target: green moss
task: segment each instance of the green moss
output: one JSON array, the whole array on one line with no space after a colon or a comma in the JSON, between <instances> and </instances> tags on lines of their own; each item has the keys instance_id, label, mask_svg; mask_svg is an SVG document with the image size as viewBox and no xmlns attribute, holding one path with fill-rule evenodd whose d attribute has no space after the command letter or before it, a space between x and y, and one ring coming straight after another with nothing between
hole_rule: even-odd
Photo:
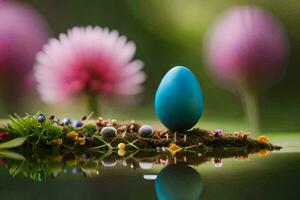
<instances>
[{"instance_id":1,"label":"green moss","mask_svg":"<svg viewBox=\"0 0 300 200\"><path fill-rule=\"evenodd\" d=\"M17 115L10 117L10 121L1 128L9 133L9 137L6 138L7 141L20 137L28 138L21 148L28 149L37 149L42 148L66 150L95 150L110 151L117 148L118 144L122 142L126 144L126 149L150 150L154 150L159 147L168 147L174 143L184 150L191 149L198 151L216 149L223 149L245 150L249 152L259 151L259 149L276 150L281 148L267 142L262 142L250 137L249 134L243 132L233 133L224 133L220 136L215 136L212 132L196 128L192 130L184 132L174 132L166 130L156 130L148 137L140 137L137 132L140 125L135 122L113 124L117 131L117 136L109 141L104 138L99 134L99 130L106 126L107 120L90 120L79 128L75 128L70 125L66 126L57 123L50 119L46 119L42 124L36 120L36 115L27 115L24 118ZM69 134L72 130L76 133L72 136Z\"/></svg>"},{"instance_id":2,"label":"green moss","mask_svg":"<svg viewBox=\"0 0 300 200\"><path fill-rule=\"evenodd\" d=\"M85 124L82 129L83 131L86 135L91 136L97 132L98 130L96 125L92 123L87 123L89 124Z\"/></svg>"}]
</instances>

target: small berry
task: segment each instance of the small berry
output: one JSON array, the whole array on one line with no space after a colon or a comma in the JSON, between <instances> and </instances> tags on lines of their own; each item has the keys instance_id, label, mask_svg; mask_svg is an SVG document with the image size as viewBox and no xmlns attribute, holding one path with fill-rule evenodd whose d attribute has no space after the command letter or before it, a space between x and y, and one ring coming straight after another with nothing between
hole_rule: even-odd
<instances>
[{"instance_id":1,"label":"small berry","mask_svg":"<svg viewBox=\"0 0 300 200\"><path fill-rule=\"evenodd\" d=\"M8 134L5 132L0 132L0 140L6 139L5 138Z\"/></svg>"},{"instance_id":2,"label":"small berry","mask_svg":"<svg viewBox=\"0 0 300 200\"><path fill-rule=\"evenodd\" d=\"M127 145L123 143L119 143L118 145L118 149L123 150L125 150L126 146Z\"/></svg>"},{"instance_id":3,"label":"small berry","mask_svg":"<svg viewBox=\"0 0 300 200\"><path fill-rule=\"evenodd\" d=\"M147 137L152 134L153 130L152 126L148 125L145 125L141 126L138 132L140 136L145 137Z\"/></svg>"},{"instance_id":4,"label":"small berry","mask_svg":"<svg viewBox=\"0 0 300 200\"><path fill-rule=\"evenodd\" d=\"M106 127L102 128L102 129L100 133L103 137L109 140L113 139L116 135L117 134L117 130L113 127Z\"/></svg>"},{"instance_id":5,"label":"small berry","mask_svg":"<svg viewBox=\"0 0 300 200\"><path fill-rule=\"evenodd\" d=\"M0 165L2 165L6 164L6 160L4 158L0 158Z\"/></svg>"},{"instance_id":6,"label":"small berry","mask_svg":"<svg viewBox=\"0 0 300 200\"><path fill-rule=\"evenodd\" d=\"M260 149L258 153L260 157L264 157L268 156L269 152L267 149Z\"/></svg>"},{"instance_id":7,"label":"small berry","mask_svg":"<svg viewBox=\"0 0 300 200\"><path fill-rule=\"evenodd\" d=\"M60 120L58 118L54 117L53 120L53 122L60 125Z\"/></svg>"},{"instance_id":8,"label":"small berry","mask_svg":"<svg viewBox=\"0 0 300 200\"><path fill-rule=\"evenodd\" d=\"M67 134L67 138L74 139L78 137L78 133L74 132L76 131L72 131L68 133Z\"/></svg>"},{"instance_id":9,"label":"small berry","mask_svg":"<svg viewBox=\"0 0 300 200\"><path fill-rule=\"evenodd\" d=\"M262 135L263 136L260 136L256 139L260 142L267 143L270 143L270 141L266 136Z\"/></svg>"},{"instance_id":10,"label":"small berry","mask_svg":"<svg viewBox=\"0 0 300 200\"><path fill-rule=\"evenodd\" d=\"M118 150L118 154L121 158L122 157L126 154L126 151L121 149Z\"/></svg>"},{"instance_id":11,"label":"small berry","mask_svg":"<svg viewBox=\"0 0 300 200\"><path fill-rule=\"evenodd\" d=\"M221 129L215 129L214 131L214 135L215 137L219 137L222 136L223 132Z\"/></svg>"},{"instance_id":12,"label":"small berry","mask_svg":"<svg viewBox=\"0 0 300 200\"><path fill-rule=\"evenodd\" d=\"M75 138L76 143L80 145L85 145L86 141L86 139L82 137L79 137Z\"/></svg>"},{"instance_id":13,"label":"small berry","mask_svg":"<svg viewBox=\"0 0 300 200\"><path fill-rule=\"evenodd\" d=\"M83 123L80 121L73 121L72 125L77 128L81 127L82 125L83 127Z\"/></svg>"},{"instance_id":14,"label":"small berry","mask_svg":"<svg viewBox=\"0 0 300 200\"><path fill-rule=\"evenodd\" d=\"M63 124L66 125L71 125L73 122L74 121L70 118L64 118L63 120Z\"/></svg>"},{"instance_id":15,"label":"small berry","mask_svg":"<svg viewBox=\"0 0 300 200\"><path fill-rule=\"evenodd\" d=\"M37 119L37 121L41 123L45 122L46 118L45 115L41 114L39 114L36 119Z\"/></svg>"}]
</instances>

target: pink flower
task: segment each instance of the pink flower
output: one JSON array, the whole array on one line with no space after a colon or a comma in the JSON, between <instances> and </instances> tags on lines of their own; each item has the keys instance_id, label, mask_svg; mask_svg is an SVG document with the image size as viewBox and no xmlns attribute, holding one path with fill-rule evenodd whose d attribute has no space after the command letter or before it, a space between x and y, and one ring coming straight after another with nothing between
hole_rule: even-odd
<instances>
[{"instance_id":1,"label":"pink flower","mask_svg":"<svg viewBox=\"0 0 300 200\"><path fill-rule=\"evenodd\" d=\"M39 14L34 10L31 7L11 1L0 1L0 93L1 97L8 108L10 103L15 110L17 100L29 89L33 88L34 83L32 73L32 69L36 54L42 47L42 46L46 41L48 37L47 26Z\"/></svg>"},{"instance_id":2,"label":"pink flower","mask_svg":"<svg viewBox=\"0 0 300 200\"><path fill-rule=\"evenodd\" d=\"M38 54L37 59L37 63L35 66L35 76L38 83L38 90L44 101L51 103L57 102L68 99L77 95L89 92L100 94L104 96L126 96L135 95L141 92L143 88L141 84L145 81L145 74L141 70L143 66L142 62L138 60L132 60L135 53L135 44L132 42L128 42L125 36L120 36L116 30L110 31L106 28L96 27L74 27L65 34L60 34L59 39L50 39L48 43L44 46L43 51Z\"/></svg>"},{"instance_id":3,"label":"pink flower","mask_svg":"<svg viewBox=\"0 0 300 200\"><path fill-rule=\"evenodd\" d=\"M272 15L258 7L254 6L238 6L229 10L219 18L208 34L208 39L205 48L210 69L214 74L217 79L233 82L237 84L241 83L247 86L247 87L260 84L264 84L277 78L282 75L284 69L283 65L287 55L287 48L286 39L282 29L278 22L274 19Z\"/></svg>"}]
</instances>

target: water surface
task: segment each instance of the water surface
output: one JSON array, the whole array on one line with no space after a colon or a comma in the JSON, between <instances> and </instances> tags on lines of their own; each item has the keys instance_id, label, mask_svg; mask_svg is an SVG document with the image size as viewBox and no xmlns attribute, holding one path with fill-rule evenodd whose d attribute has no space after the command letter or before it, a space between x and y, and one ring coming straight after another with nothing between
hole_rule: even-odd
<instances>
[{"instance_id":1,"label":"water surface","mask_svg":"<svg viewBox=\"0 0 300 200\"><path fill-rule=\"evenodd\" d=\"M62 172L58 165L57 173L52 174L52 177L46 178L42 176L33 180L21 173L12 178L13 171L7 159L5 164L0 165L0 190L1 200L34 200L36 199L47 200L73 199L71 200L84 199L96 200L105 199L137 199L150 200L154 199L167 200L171 200L182 199L186 200L193 199L227 199L231 200L240 199L299 199L300 187L299 181L300 179L300 137L296 134L278 134L271 137L272 142L283 146L284 148L278 152L255 154L250 155L248 158L234 158L222 159L222 163L217 159L212 159L197 166L186 166L181 164L173 165L167 167L166 161L162 160L157 164L150 165L147 161L141 166L148 169L143 169L134 165L130 162L112 161L108 160L104 163L100 163L96 166L92 165L84 175L81 170L74 167L70 168L66 167Z\"/></svg>"}]
</instances>

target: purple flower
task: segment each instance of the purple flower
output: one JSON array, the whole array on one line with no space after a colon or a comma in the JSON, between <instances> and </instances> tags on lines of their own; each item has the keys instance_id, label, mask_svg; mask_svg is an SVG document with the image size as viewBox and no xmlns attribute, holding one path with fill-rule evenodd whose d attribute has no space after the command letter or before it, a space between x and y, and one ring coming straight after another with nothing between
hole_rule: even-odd
<instances>
[{"instance_id":1,"label":"purple flower","mask_svg":"<svg viewBox=\"0 0 300 200\"><path fill-rule=\"evenodd\" d=\"M32 68L35 58L36 53L40 50L42 46L46 41L48 36L47 27L40 15L34 10L28 6L10 1L0 1L0 86L1 97L8 103L14 103L16 100L25 91L32 88L34 84L32 73Z\"/></svg>"},{"instance_id":2,"label":"purple flower","mask_svg":"<svg viewBox=\"0 0 300 200\"><path fill-rule=\"evenodd\" d=\"M271 14L256 6L238 6L229 10L217 20L217 21L211 29L208 35L208 39L205 48L208 64L210 65L210 69L217 79L244 85L241 87L251 87L263 84L269 81L272 81L282 75L284 69L283 65L287 56L287 47L285 35L281 27Z\"/></svg>"}]
</instances>

